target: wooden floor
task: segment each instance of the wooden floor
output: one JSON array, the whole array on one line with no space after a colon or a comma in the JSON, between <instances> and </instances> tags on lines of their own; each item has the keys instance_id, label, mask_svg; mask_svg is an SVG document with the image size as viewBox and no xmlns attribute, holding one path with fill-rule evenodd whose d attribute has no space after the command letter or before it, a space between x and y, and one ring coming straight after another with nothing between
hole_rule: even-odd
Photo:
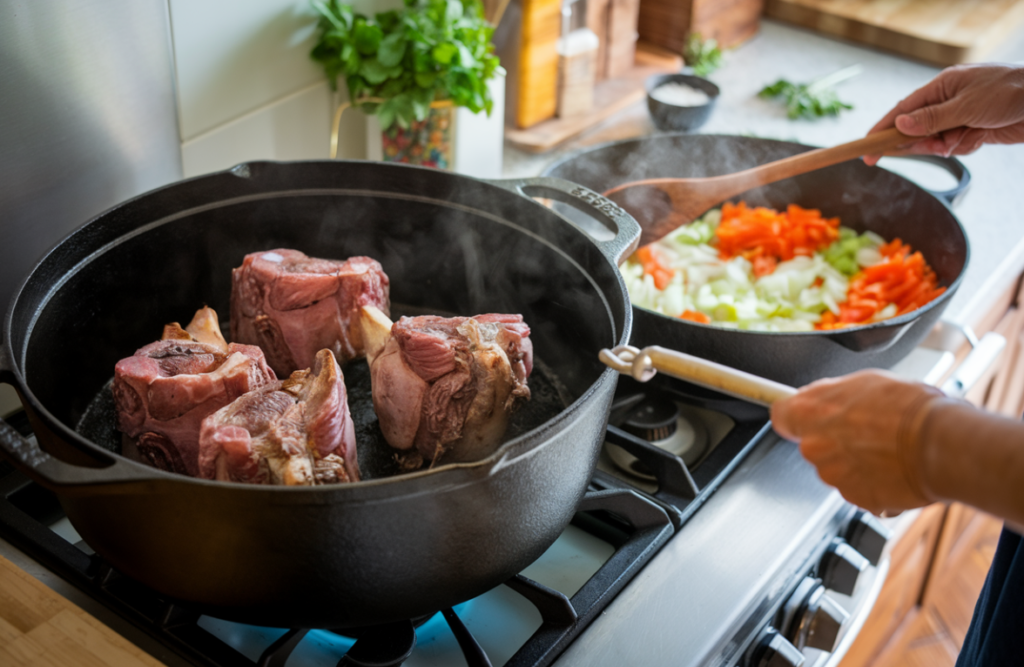
<instances>
[{"instance_id":1,"label":"wooden floor","mask_svg":"<svg viewBox=\"0 0 1024 667\"><path fill-rule=\"evenodd\" d=\"M1002 522L988 515L960 507L961 516L953 518L963 524L954 544L939 553L946 553L946 562L933 564L933 578L929 581L921 604L908 614L901 626L873 663L877 667L953 667L970 623L976 601L990 566L1002 527Z\"/></svg>"}]
</instances>

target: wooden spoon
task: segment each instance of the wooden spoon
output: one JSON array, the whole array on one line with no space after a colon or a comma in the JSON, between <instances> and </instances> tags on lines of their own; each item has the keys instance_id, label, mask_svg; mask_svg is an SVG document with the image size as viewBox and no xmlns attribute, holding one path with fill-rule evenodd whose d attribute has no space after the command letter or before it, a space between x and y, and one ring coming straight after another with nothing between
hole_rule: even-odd
<instances>
[{"instance_id":1,"label":"wooden spoon","mask_svg":"<svg viewBox=\"0 0 1024 667\"><path fill-rule=\"evenodd\" d=\"M791 397L797 392L795 388L717 363L677 351L655 346L649 346L641 349L626 345L610 349L602 349L599 354L600 360L608 366L641 382L647 382L659 371L671 376L763 406L769 407L776 401Z\"/></svg>"},{"instance_id":2,"label":"wooden spoon","mask_svg":"<svg viewBox=\"0 0 1024 667\"><path fill-rule=\"evenodd\" d=\"M891 128L845 144L806 152L728 175L700 178L659 178L630 182L608 190L604 195L621 206L636 219L642 229L640 246L654 242L681 226L691 223L710 209L730 198L754 188L866 155L879 154L919 139L905 135Z\"/></svg>"}]
</instances>

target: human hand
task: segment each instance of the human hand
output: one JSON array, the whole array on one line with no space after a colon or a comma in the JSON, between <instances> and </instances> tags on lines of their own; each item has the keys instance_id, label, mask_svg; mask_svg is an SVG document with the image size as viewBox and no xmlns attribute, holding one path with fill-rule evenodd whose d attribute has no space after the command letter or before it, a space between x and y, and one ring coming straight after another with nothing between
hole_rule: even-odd
<instances>
[{"instance_id":1,"label":"human hand","mask_svg":"<svg viewBox=\"0 0 1024 667\"><path fill-rule=\"evenodd\" d=\"M944 397L939 390L924 384L903 381L888 373L877 371L862 371L844 377L817 381L803 388L795 396L773 404L771 412L773 427L780 435L798 442L802 455L816 467L820 478L838 489L847 500L876 514L893 513L931 503L921 483L920 457L916 451L919 431L933 399Z\"/></svg>"},{"instance_id":2,"label":"human hand","mask_svg":"<svg viewBox=\"0 0 1024 667\"><path fill-rule=\"evenodd\" d=\"M895 126L903 134L923 138L887 155L919 154L964 155L974 152L985 143L1009 144L1024 142L1024 67L1004 64L973 64L956 66L945 69L931 81L900 102L870 130L870 134ZM866 164L875 165L881 155L872 155L864 157Z\"/></svg>"}]
</instances>

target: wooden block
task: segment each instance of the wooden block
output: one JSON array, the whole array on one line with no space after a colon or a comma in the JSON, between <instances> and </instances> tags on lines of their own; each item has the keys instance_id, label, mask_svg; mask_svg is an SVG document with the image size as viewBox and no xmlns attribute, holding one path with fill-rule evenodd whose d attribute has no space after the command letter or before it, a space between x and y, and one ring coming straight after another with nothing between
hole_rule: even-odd
<instances>
[{"instance_id":1,"label":"wooden block","mask_svg":"<svg viewBox=\"0 0 1024 667\"><path fill-rule=\"evenodd\" d=\"M60 596L4 558L0 556L0 664L12 667L108 667L160 667L160 663L69 601Z\"/></svg>"},{"instance_id":2,"label":"wooden block","mask_svg":"<svg viewBox=\"0 0 1024 667\"><path fill-rule=\"evenodd\" d=\"M688 36L691 32L700 34L703 39L714 38L722 48L732 48L746 41L757 32L765 0L641 0L638 27L640 38L651 42L678 53L684 50Z\"/></svg>"},{"instance_id":3,"label":"wooden block","mask_svg":"<svg viewBox=\"0 0 1024 667\"><path fill-rule=\"evenodd\" d=\"M843 38L864 43L941 66L980 61L1024 22L1024 1L1015 0L767 0L765 15Z\"/></svg>"},{"instance_id":4,"label":"wooden block","mask_svg":"<svg viewBox=\"0 0 1024 667\"><path fill-rule=\"evenodd\" d=\"M518 67L518 87L516 91L516 125L524 129L552 117L556 114L556 98L558 67L557 43L561 32L561 0L522 0L522 31Z\"/></svg>"},{"instance_id":5,"label":"wooden block","mask_svg":"<svg viewBox=\"0 0 1024 667\"><path fill-rule=\"evenodd\" d=\"M610 0L586 0L586 26L598 36L599 46L595 62L595 76L598 81L608 78L607 69L607 45L608 21Z\"/></svg>"},{"instance_id":6,"label":"wooden block","mask_svg":"<svg viewBox=\"0 0 1024 667\"><path fill-rule=\"evenodd\" d=\"M615 78L625 75L634 65L635 48L637 37L637 25L640 0L609 0L606 11L605 48L601 50L605 61L602 66L605 78Z\"/></svg>"},{"instance_id":7,"label":"wooden block","mask_svg":"<svg viewBox=\"0 0 1024 667\"><path fill-rule=\"evenodd\" d=\"M636 66L658 67L670 72L679 71L683 66L683 60L681 55L664 48L643 40L638 40L636 47L635 62Z\"/></svg>"}]
</instances>

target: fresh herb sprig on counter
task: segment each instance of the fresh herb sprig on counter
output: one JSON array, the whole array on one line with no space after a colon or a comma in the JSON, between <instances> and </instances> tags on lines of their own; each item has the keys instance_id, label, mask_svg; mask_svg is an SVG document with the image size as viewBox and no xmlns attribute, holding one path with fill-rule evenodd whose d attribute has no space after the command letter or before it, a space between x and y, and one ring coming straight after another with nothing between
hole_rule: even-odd
<instances>
[{"instance_id":1,"label":"fresh herb sprig on counter","mask_svg":"<svg viewBox=\"0 0 1024 667\"><path fill-rule=\"evenodd\" d=\"M722 53L716 39L703 40L699 33L690 33L683 53L684 63L698 76L705 77L720 67L722 63Z\"/></svg>"},{"instance_id":2,"label":"fresh herb sprig on counter","mask_svg":"<svg viewBox=\"0 0 1024 667\"><path fill-rule=\"evenodd\" d=\"M780 79L774 83L763 88L758 94L760 98L771 99L782 97L786 103L787 115L790 119L807 119L812 120L828 116L836 116L844 110L851 110L853 106L840 100L832 87L858 74L863 70L858 64L807 84L795 84L785 79Z\"/></svg>"},{"instance_id":3,"label":"fresh herb sprig on counter","mask_svg":"<svg viewBox=\"0 0 1024 667\"><path fill-rule=\"evenodd\" d=\"M386 129L396 122L404 128L427 117L431 104L437 100L448 100L475 113L484 110L489 114L494 104L486 82L502 71L491 40L494 28L485 20L482 0L405 0L402 9L379 13L372 17L356 13L351 6L335 0L313 0L312 4L318 15L318 40L310 54L312 59L321 63L333 89L339 76L344 76L352 103L368 113L377 113L382 128Z\"/></svg>"}]
</instances>

